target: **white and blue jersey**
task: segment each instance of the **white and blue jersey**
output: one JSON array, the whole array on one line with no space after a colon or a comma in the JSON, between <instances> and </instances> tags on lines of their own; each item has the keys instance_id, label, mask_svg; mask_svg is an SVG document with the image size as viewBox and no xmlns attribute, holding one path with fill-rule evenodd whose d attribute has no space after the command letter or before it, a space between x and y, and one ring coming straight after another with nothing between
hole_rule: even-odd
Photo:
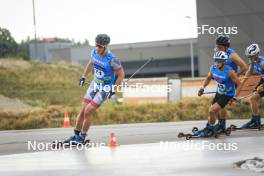
<instances>
[{"instance_id":1,"label":"white and blue jersey","mask_svg":"<svg viewBox=\"0 0 264 176\"><path fill-rule=\"evenodd\" d=\"M262 56L260 56L256 62L251 62L251 66L253 70L253 74L259 75L263 75L262 78L263 80L264 78L264 68L262 68L262 64L264 63L264 57Z\"/></svg>"},{"instance_id":2,"label":"white and blue jersey","mask_svg":"<svg viewBox=\"0 0 264 176\"><path fill-rule=\"evenodd\" d=\"M114 54L110 51L105 55L107 56L102 57L96 53L96 49L93 49L91 55L91 60L93 65L93 69L94 79L95 83L104 85L108 85L110 86L114 84L116 75L115 74L114 70L115 71L121 68L121 64L119 59L118 58L114 56Z\"/></svg>"},{"instance_id":3,"label":"white and blue jersey","mask_svg":"<svg viewBox=\"0 0 264 176\"><path fill-rule=\"evenodd\" d=\"M234 96L235 94L235 84L231 79L228 73L228 71L233 70L231 66L226 65L224 70L222 71L218 70L216 64L214 64L211 69L211 71L213 78L217 83L217 93L220 94L230 96Z\"/></svg>"},{"instance_id":4,"label":"white and blue jersey","mask_svg":"<svg viewBox=\"0 0 264 176\"><path fill-rule=\"evenodd\" d=\"M119 59L113 55L113 53L109 51L106 55L107 56L102 57L96 53L96 49L93 49L91 55L91 61L93 65L93 70L94 78L91 83L84 96L84 102L88 104L91 104L94 108L98 108L107 98L111 90L106 91L103 86L107 87L111 87L114 83L115 85L115 77L116 79L115 71L116 71L122 68L121 64ZM102 90L101 88L100 86L102 86Z\"/></svg>"},{"instance_id":5,"label":"white and blue jersey","mask_svg":"<svg viewBox=\"0 0 264 176\"><path fill-rule=\"evenodd\" d=\"M235 63L231 61L230 56L232 54L236 53L234 50L230 49L228 49L226 53L227 53L228 58L226 62L226 65L229 65L231 68L232 66L232 68L235 72L236 74L238 70L238 65Z\"/></svg>"}]
</instances>

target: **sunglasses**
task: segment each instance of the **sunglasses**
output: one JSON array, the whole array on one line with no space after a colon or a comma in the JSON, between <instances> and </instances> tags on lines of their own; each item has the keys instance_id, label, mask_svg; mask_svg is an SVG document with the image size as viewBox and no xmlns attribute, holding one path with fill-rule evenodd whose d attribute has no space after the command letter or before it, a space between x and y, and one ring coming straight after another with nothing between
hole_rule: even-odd
<instances>
[{"instance_id":1,"label":"sunglasses","mask_svg":"<svg viewBox=\"0 0 264 176\"><path fill-rule=\"evenodd\" d=\"M215 61L214 59L215 63L226 63L226 60L222 59L215 59Z\"/></svg>"},{"instance_id":2,"label":"sunglasses","mask_svg":"<svg viewBox=\"0 0 264 176\"><path fill-rule=\"evenodd\" d=\"M100 48L104 48L105 46L98 44L96 44L96 47Z\"/></svg>"}]
</instances>

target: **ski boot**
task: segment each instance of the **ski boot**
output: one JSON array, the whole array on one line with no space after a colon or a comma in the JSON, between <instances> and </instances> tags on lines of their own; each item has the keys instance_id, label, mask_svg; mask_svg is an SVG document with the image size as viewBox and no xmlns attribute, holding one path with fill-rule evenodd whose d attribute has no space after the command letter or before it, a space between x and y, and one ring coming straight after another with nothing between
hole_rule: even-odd
<instances>
[{"instance_id":1,"label":"ski boot","mask_svg":"<svg viewBox=\"0 0 264 176\"><path fill-rule=\"evenodd\" d=\"M192 138L206 138L210 137L214 135L214 131L213 130L214 126L213 125L209 125L208 122L206 126L203 130L193 132L193 134L189 134L179 133L178 136L179 138L184 137L186 137L186 140L190 140Z\"/></svg>"},{"instance_id":2,"label":"ski boot","mask_svg":"<svg viewBox=\"0 0 264 176\"><path fill-rule=\"evenodd\" d=\"M261 120L260 116L256 116L252 115L252 117L250 121L240 127L238 127L235 125L231 125L230 127L232 131L239 130L248 130L252 129L263 130L263 125L261 125Z\"/></svg>"},{"instance_id":3,"label":"ski boot","mask_svg":"<svg viewBox=\"0 0 264 176\"><path fill-rule=\"evenodd\" d=\"M214 126L212 125L210 125L207 123L206 127L202 130L197 131L192 134L194 136L204 137L208 137L212 136L214 131L213 132Z\"/></svg>"},{"instance_id":4,"label":"ski boot","mask_svg":"<svg viewBox=\"0 0 264 176\"><path fill-rule=\"evenodd\" d=\"M226 128L226 120L224 119L219 119L217 124L215 126L214 131L215 135L219 135L224 134L227 136L229 136L231 134L231 130L230 128Z\"/></svg>"},{"instance_id":5,"label":"ski boot","mask_svg":"<svg viewBox=\"0 0 264 176\"><path fill-rule=\"evenodd\" d=\"M64 141L58 140L60 141L53 141L52 144L52 148L61 148L63 145L67 147L68 146L72 144L72 141L75 141L76 139L79 135L75 134L76 135L71 136L65 140Z\"/></svg>"},{"instance_id":6,"label":"ski boot","mask_svg":"<svg viewBox=\"0 0 264 176\"><path fill-rule=\"evenodd\" d=\"M252 129L256 128L259 128L261 125L261 120L260 116L255 116L253 115L250 121L243 125L242 126L241 128L249 129L254 128Z\"/></svg>"},{"instance_id":7,"label":"ski boot","mask_svg":"<svg viewBox=\"0 0 264 176\"><path fill-rule=\"evenodd\" d=\"M76 145L79 143L80 143L84 140L83 139L80 135L74 134L76 135L71 136L64 141L62 142L64 143Z\"/></svg>"}]
</instances>

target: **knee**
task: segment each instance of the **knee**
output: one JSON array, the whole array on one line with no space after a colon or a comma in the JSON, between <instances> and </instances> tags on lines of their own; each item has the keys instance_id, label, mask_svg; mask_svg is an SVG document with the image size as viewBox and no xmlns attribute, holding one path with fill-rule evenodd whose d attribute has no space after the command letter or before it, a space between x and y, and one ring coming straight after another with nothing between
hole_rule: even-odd
<instances>
[{"instance_id":1,"label":"knee","mask_svg":"<svg viewBox=\"0 0 264 176\"><path fill-rule=\"evenodd\" d=\"M256 96L252 96L250 99L251 104L252 103L256 103L258 99L258 97Z\"/></svg>"},{"instance_id":2,"label":"knee","mask_svg":"<svg viewBox=\"0 0 264 176\"><path fill-rule=\"evenodd\" d=\"M85 109L84 112L84 117L86 117L90 115L90 111Z\"/></svg>"},{"instance_id":3,"label":"knee","mask_svg":"<svg viewBox=\"0 0 264 176\"><path fill-rule=\"evenodd\" d=\"M219 111L222 113L227 113L227 110L223 108Z\"/></svg>"},{"instance_id":4,"label":"knee","mask_svg":"<svg viewBox=\"0 0 264 176\"><path fill-rule=\"evenodd\" d=\"M84 117L88 117L93 111L93 109L91 108L87 108L85 109L84 110Z\"/></svg>"},{"instance_id":5,"label":"knee","mask_svg":"<svg viewBox=\"0 0 264 176\"><path fill-rule=\"evenodd\" d=\"M216 113L215 109L211 107L210 109L209 107L209 114L211 114Z\"/></svg>"}]
</instances>

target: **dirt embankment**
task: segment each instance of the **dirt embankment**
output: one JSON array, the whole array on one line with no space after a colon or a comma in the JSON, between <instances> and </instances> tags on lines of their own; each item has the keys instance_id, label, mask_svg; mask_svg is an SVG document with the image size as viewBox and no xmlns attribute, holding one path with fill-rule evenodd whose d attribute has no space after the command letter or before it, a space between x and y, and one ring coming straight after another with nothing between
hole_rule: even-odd
<instances>
[{"instance_id":1,"label":"dirt embankment","mask_svg":"<svg viewBox=\"0 0 264 176\"><path fill-rule=\"evenodd\" d=\"M2 95L0 95L0 111L4 111L9 112L19 111L28 110L32 108L33 107L29 105L22 102L18 99L14 98L9 98Z\"/></svg>"}]
</instances>

